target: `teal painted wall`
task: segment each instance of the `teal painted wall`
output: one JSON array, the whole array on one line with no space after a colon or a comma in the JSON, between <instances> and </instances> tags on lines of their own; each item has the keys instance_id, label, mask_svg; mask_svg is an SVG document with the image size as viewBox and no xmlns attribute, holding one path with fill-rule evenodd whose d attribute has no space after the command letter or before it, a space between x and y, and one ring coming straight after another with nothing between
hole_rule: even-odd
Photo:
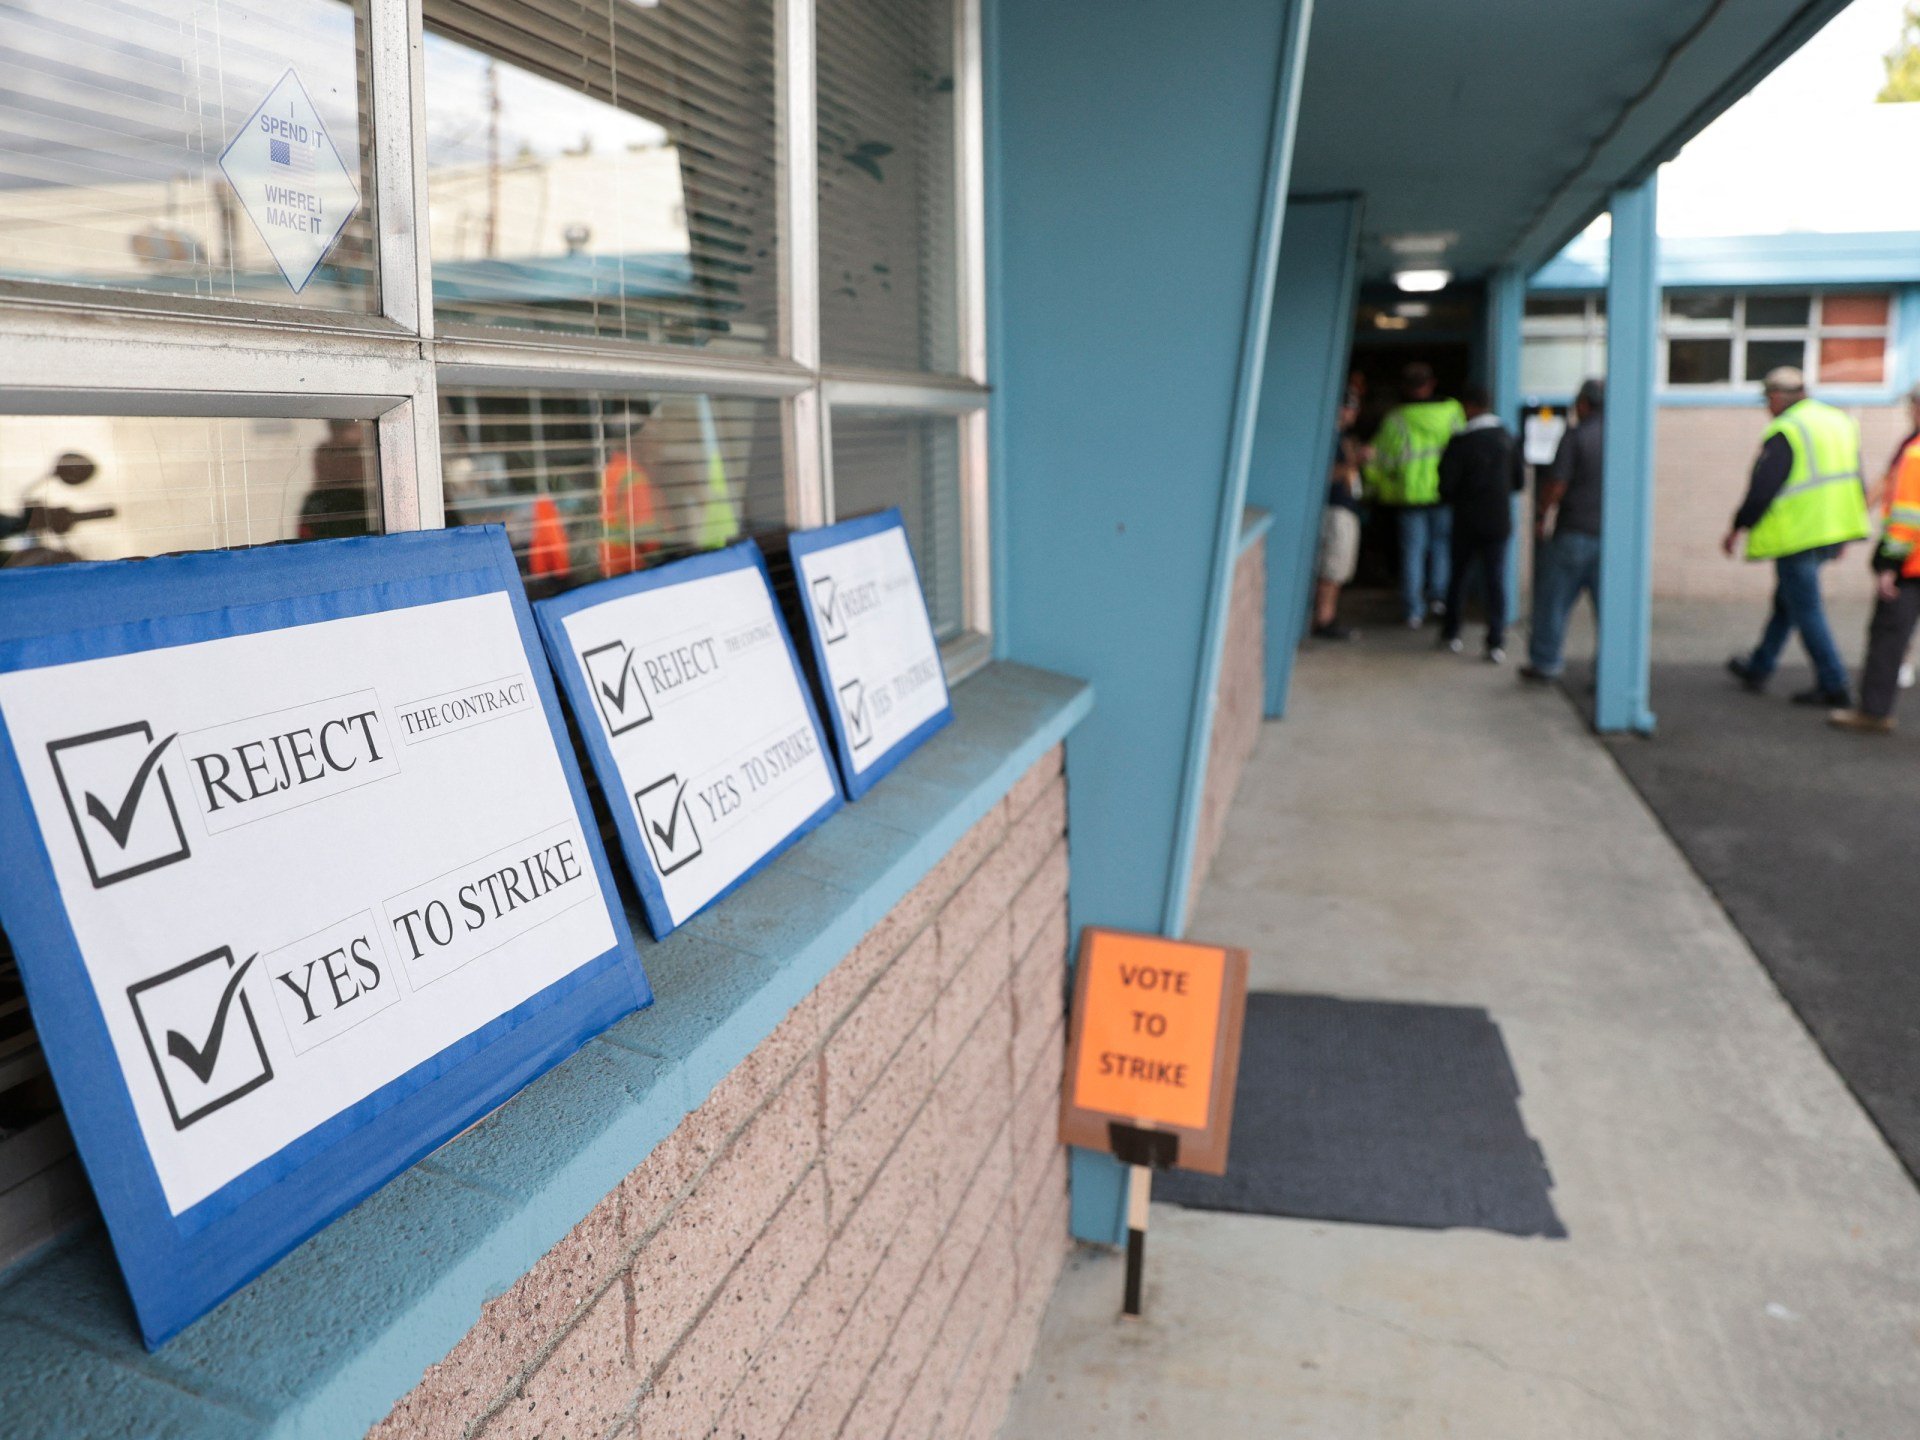
<instances>
[{"instance_id":1,"label":"teal painted wall","mask_svg":"<svg viewBox=\"0 0 1920 1440\"><path fill-rule=\"evenodd\" d=\"M1223 506L1238 499L1234 459L1249 324L1264 324L1272 175L1277 117L1305 9L1303 0L1201 0L1179 7L1133 0L998 0L988 13L990 258L994 316L996 623L1003 655L1092 680L1096 707L1069 751L1073 921L1159 931L1168 915L1196 708L1218 601ZM1075 1233L1105 1240L1118 1234L1120 1189L1111 1161L1081 1154L1075 1164Z\"/></svg>"},{"instance_id":2,"label":"teal painted wall","mask_svg":"<svg viewBox=\"0 0 1920 1440\"><path fill-rule=\"evenodd\" d=\"M1339 403L1345 382L1355 314L1360 203L1356 197L1293 200L1287 205L1247 495L1248 503L1268 509L1275 518L1268 537L1267 660L1266 714L1275 717L1285 714L1297 645L1307 625L1320 518L1324 503Z\"/></svg>"}]
</instances>

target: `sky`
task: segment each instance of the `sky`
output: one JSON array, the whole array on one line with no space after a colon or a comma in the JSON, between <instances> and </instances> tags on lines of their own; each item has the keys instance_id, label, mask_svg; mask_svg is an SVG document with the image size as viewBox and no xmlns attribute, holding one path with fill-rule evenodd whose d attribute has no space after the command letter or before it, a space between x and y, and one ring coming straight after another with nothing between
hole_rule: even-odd
<instances>
[{"instance_id":1,"label":"sky","mask_svg":"<svg viewBox=\"0 0 1920 1440\"><path fill-rule=\"evenodd\" d=\"M1920 102L1878 105L1873 99L1885 80L1882 56L1898 42L1905 0L1855 0L1819 33L1692 142L1661 171L1660 232L1676 236L1920 230L1920 187L1912 183L1912 158L1920 149Z\"/></svg>"}]
</instances>

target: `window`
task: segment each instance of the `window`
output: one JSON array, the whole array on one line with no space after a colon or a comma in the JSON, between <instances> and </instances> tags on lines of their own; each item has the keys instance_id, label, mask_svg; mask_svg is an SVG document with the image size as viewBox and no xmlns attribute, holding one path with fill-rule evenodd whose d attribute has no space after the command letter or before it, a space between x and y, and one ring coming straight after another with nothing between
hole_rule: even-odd
<instances>
[{"instance_id":1,"label":"window","mask_svg":"<svg viewBox=\"0 0 1920 1440\"><path fill-rule=\"evenodd\" d=\"M707 0L639 6L627 0L594 0L557 9L534 0L426 0L426 123L434 305L441 319L585 333L667 345L713 346L744 355L771 353L778 336L777 124L773 0Z\"/></svg>"},{"instance_id":2,"label":"window","mask_svg":"<svg viewBox=\"0 0 1920 1440\"><path fill-rule=\"evenodd\" d=\"M0 279L364 312L378 308L368 96L368 0L11 0L0 15L0 47L15 78L0 90ZM266 212L276 170L305 182L311 239L275 255L277 233ZM263 117L291 119L284 139L254 155L243 143ZM331 241L317 267L310 263L320 239Z\"/></svg>"},{"instance_id":3,"label":"window","mask_svg":"<svg viewBox=\"0 0 1920 1440\"><path fill-rule=\"evenodd\" d=\"M1671 292L1665 302L1665 383L1671 387L1743 387L1759 383L1769 371L1784 365L1802 369L1812 385L1883 385L1888 375L1886 356L1890 327L1889 295L1770 291L1736 292Z\"/></svg>"},{"instance_id":4,"label":"window","mask_svg":"<svg viewBox=\"0 0 1920 1440\"><path fill-rule=\"evenodd\" d=\"M486 521L505 524L531 590L546 593L754 533L900 507L953 679L990 653L978 0L111 0L12 0L0 10L0 43L14 79L0 90L0 565L24 565ZM86 1203L13 971L0 951L0 1265Z\"/></svg>"},{"instance_id":5,"label":"window","mask_svg":"<svg viewBox=\"0 0 1920 1440\"><path fill-rule=\"evenodd\" d=\"M851 515L894 505L901 507L937 638L945 640L959 633L964 623L963 545L960 506L961 432L954 417L842 408L832 414L832 446L836 509Z\"/></svg>"},{"instance_id":6,"label":"window","mask_svg":"<svg viewBox=\"0 0 1920 1440\"><path fill-rule=\"evenodd\" d=\"M48 416L0 416L0 528L14 531L0 540L0 567L133 557L180 551L371 533L379 528L381 513L378 461L369 422L349 419L219 418L76 415Z\"/></svg>"},{"instance_id":7,"label":"window","mask_svg":"<svg viewBox=\"0 0 1920 1440\"><path fill-rule=\"evenodd\" d=\"M750 532L783 525L786 511L778 401L697 394L496 391L441 389L441 443L448 524L504 524L531 591L537 596L731 542Z\"/></svg>"},{"instance_id":8,"label":"window","mask_svg":"<svg viewBox=\"0 0 1920 1440\"><path fill-rule=\"evenodd\" d=\"M827 363L911 372L957 372L955 118L952 17L946 6L924 0L819 0L819 116L818 137L822 348Z\"/></svg>"},{"instance_id":9,"label":"window","mask_svg":"<svg viewBox=\"0 0 1920 1440\"><path fill-rule=\"evenodd\" d=\"M1887 293L1696 290L1667 292L1663 312L1663 383L1669 388L1741 390L1759 383L1770 370L1784 365L1803 369L1810 384L1880 386L1887 383L1892 301ZM1583 378L1605 374L1606 321L1604 295L1538 294L1527 297L1522 325L1522 387L1529 396L1571 395Z\"/></svg>"},{"instance_id":10,"label":"window","mask_svg":"<svg viewBox=\"0 0 1920 1440\"><path fill-rule=\"evenodd\" d=\"M1548 293L1527 296L1523 313L1521 372L1523 393L1530 397L1571 396L1586 378L1605 374L1605 294L1573 295Z\"/></svg>"}]
</instances>

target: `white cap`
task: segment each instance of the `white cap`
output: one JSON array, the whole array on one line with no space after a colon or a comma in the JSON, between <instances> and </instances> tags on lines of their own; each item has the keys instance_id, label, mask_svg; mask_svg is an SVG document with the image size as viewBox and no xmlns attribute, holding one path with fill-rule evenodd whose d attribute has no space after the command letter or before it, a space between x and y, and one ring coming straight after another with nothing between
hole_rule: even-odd
<instances>
[{"instance_id":1,"label":"white cap","mask_svg":"<svg viewBox=\"0 0 1920 1440\"><path fill-rule=\"evenodd\" d=\"M1805 390L1805 378L1802 370L1792 366L1780 366L1768 371L1763 380L1763 390L1769 392L1781 392L1786 393L1801 392Z\"/></svg>"}]
</instances>

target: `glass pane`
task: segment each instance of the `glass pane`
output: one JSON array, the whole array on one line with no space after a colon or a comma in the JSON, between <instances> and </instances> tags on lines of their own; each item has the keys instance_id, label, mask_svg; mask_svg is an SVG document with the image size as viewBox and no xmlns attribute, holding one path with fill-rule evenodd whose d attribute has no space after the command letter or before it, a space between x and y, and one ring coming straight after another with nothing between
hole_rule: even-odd
<instances>
[{"instance_id":1,"label":"glass pane","mask_svg":"<svg viewBox=\"0 0 1920 1440\"><path fill-rule=\"evenodd\" d=\"M1890 297L1884 294L1859 294L1853 295L1829 294L1822 299L1822 325L1829 327L1847 326L1885 328L1889 321Z\"/></svg>"},{"instance_id":2,"label":"glass pane","mask_svg":"<svg viewBox=\"0 0 1920 1440\"><path fill-rule=\"evenodd\" d=\"M1674 385L1725 384L1731 380L1732 342L1728 339L1676 339L1668 341L1668 367L1667 384Z\"/></svg>"},{"instance_id":3,"label":"glass pane","mask_svg":"<svg viewBox=\"0 0 1920 1440\"><path fill-rule=\"evenodd\" d=\"M666 0L646 6L621 0L425 0L428 187L435 312L442 320L517 326L752 354L769 353L778 345L776 113L773 0Z\"/></svg>"},{"instance_id":4,"label":"glass pane","mask_svg":"<svg viewBox=\"0 0 1920 1440\"><path fill-rule=\"evenodd\" d=\"M10 278L369 312L377 307L364 0L9 0L0 11L0 274Z\"/></svg>"},{"instance_id":5,"label":"glass pane","mask_svg":"<svg viewBox=\"0 0 1920 1440\"><path fill-rule=\"evenodd\" d=\"M1671 293L1667 297L1667 311L1670 317L1677 319L1704 320L1718 319L1731 320L1734 308L1734 295L1730 292L1693 292Z\"/></svg>"},{"instance_id":6,"label":"glass pane","mask_svg":"<svg viewBox=\"0 0 1920 1440\"><path fill-rule=\"evenodd\" d=\"M14 566L124 557L369 533L380 529L381 496L373 422L300 419L78 416L0 416L0 564Z\"/></svg>"},{"instance_id":7,"label":"glass pane","mask_svg":"<svg viewBox=\"0 0 1920 1440\"><path fill-rule=\"evenodd\" d=\"M817 9L819 189L822 347L827 363L916 371L957 371L955 101L952 55L953 12L949 0L822 0Z\"/></svg>"},{"instance_id":8,"label":"glass pane","mask_svg":"<svg viewBox=\"0 0 1920 1440\"><path fill-rule=\"evenodd\" d=\"M1525 338L1522 345L1521 370L1522 390L1531 395L1573 394L1587 376L1587 341L1583 338Z\"/></svg>"},{"instance_id":9,"label":"glass pane","mask_svg":"<svg viewBox=\"0 0 1920 1440\"><path fill-rule=\"evenodd\" d=\"M1527 318L1568 317L1584 318L1587 310L1586 297L1578 295L1556 295L1541 294L1527 296L1523 311Z\"/></svg>"},{"instance_id":10,"label":"glass pane","mask_svg":"<svg viewBox=\"0 0 1920 1440\"><path fill-rule=\"evenodd\" d=\"M1746 344L1744 379L1758 383L1773 369L1782 366L1804 368L1806 361L1806 343L1802 340L1750 340Z\"/></svg>"},{"instance_id":11,"label":"glass pane","mask_svg":"<svg viewBox=\"0 0 1920 1440\"><path fill-rule=\"evenodd\" d=\"M892 506L901 509L936 635L943 639L959 632L965 624L961 519L959 420L950 416L925 416L835 409L831 417L832 485L836 517L843 519Z\"/></svg>"},{"instance_id":12,"label":"glass pane","mask_svg":"<svg viewBox=\"0 0 1920 1440\"><path fill-rule=\"evenodd\" d=\"M786 521L780 402L669 393L639 396L600 393L459 390L441 389L441 438L448 524L500 523L506 527L530 590L537 596L729 543L750 529L781 525Z\"/></svg>"},{"instance_id":13,"label":"glass pane","mask_svg":"<svg viewBox=\"0 0 1920 1440\"><path fill-rule=\"evenodd\" d=\"M1823 384L1882 384L1885 378L1885 341L1879 337L1828 337L1820 341L1818 381Z\"/></svg>"},{"instance_id":14,"label":"glass pane","mask_svg":"<svg viewBox=\"0 0 1920 1440\"><path fill-rule=\"evenodd\" d=\"M1746 298L1745 324L1751 328L1805 327L1810 321L1811 297L1805 294L1751 293Z\"/></svg>"}]
</instances>

